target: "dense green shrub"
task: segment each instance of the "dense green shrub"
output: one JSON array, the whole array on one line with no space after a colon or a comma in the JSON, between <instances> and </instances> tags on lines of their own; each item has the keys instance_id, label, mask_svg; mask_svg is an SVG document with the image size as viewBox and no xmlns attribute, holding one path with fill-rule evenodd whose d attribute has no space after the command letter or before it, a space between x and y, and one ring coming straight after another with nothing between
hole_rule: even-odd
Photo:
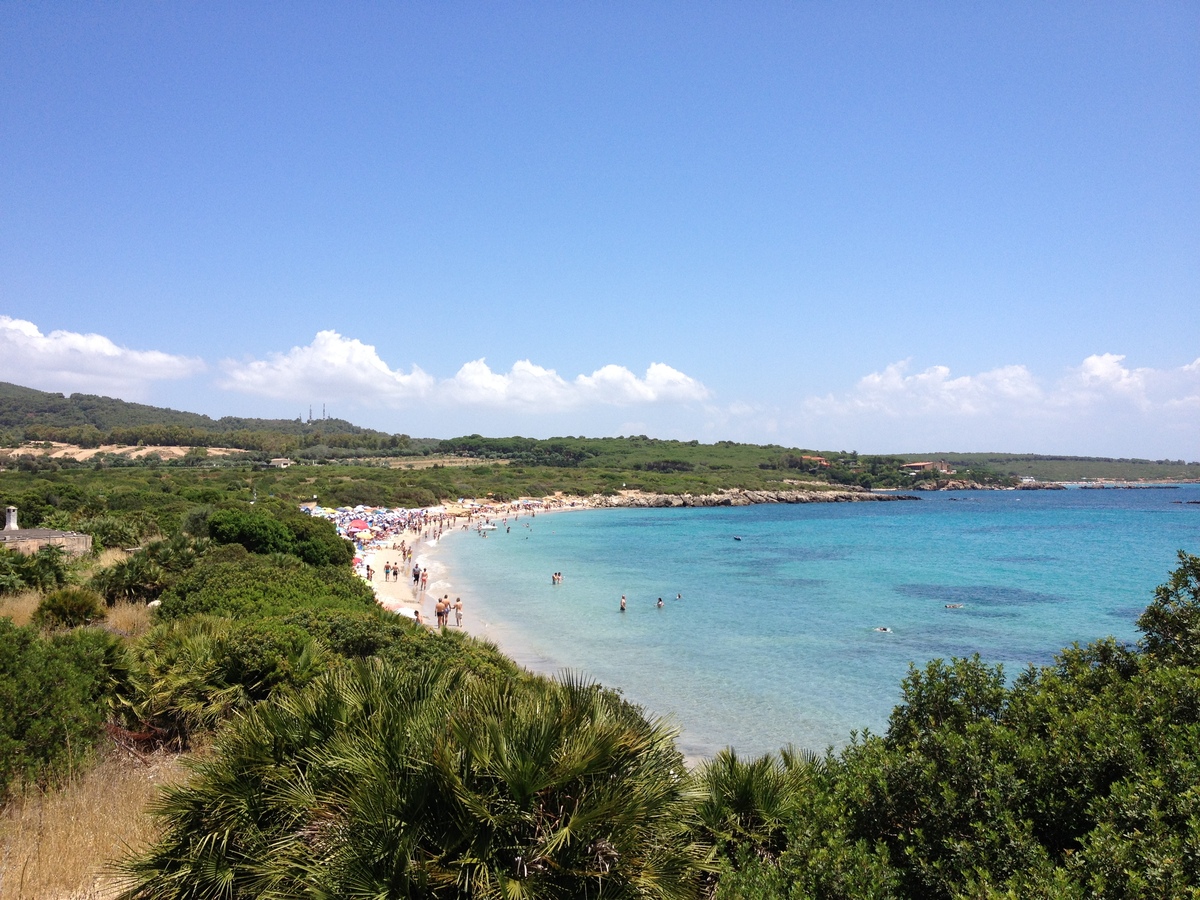
<instances>
[{"instance_id":1,"label":"dense green shrub","mask_svg":"<svg viewBox=\"0 0 1200 900\"><path fill-rule=\"evenodd\" d=\"M108 515L101 515L79 521L76 525L76 530L92 535L93 541L93 549L98 550L106 548L130 548L138 545L147 534L147 523L144 517L131 516L119 517Z\"/></svg>"},{"instance_id":2,"label":"dense green shrub","mask_svg":"<svg viewBox=\"0 0 1200 900\"><path fill-rule=\"evenodd\" d=\"M66 584L69 576L69 561L65 552L60 546L44 545L33 554L26 557L22 570L22 578L27 586L43 591L53 590Z\"/></svg>"},{"instance_id":3,"label":"dense green shrub","mask_svg":"<svg viewBox=\"0 0 1200 900\"><path fill-rule=\"evenodd\" d=\"M52 778L89 753L109 712L110 702L124 676L123 650L115 638L99 630L84 629L46 639L33 628L14 626L7 618L0 618L0 800L16 778L41 782Z\"/></svg>"},{"instance_id":4,"label":"dense green shrub","mask_svg":"<svg viewBox=\"0 0 1200 900\"><path fill-rule=\"evenodd\" d=\"M101 621L107 616L102 596L95 591L85 588L73 586L57 590L43 597L33 617L33 623L39 627L48 628L72 628Z\"/></svg>"},{"instance_id":5,"label":"dense green shrub","mask_svg":"<svg viewBox=\"0 0 1200 900\"><path fill-rule=\"evenodd\" d=\"M378 607L374 609L345 610L340 608L305 609L289 613L280 619L283 623L301 628L337 656L348 659L356 659L374 656L389 647L404 640L416 630L429 631Z\"/></svg>"},{"instance_id":6,"label":"dense green shrub","mask_svg":"<svg viewBox=\"0 0 1200 900\"><path fill-rule=\"evenodd\" d=\"M170 538L153 541L124 559L96 573L91 579L90 586L101 593L110 604L120 600L147 602L154 600L184 572L193 567L210 549L210 541L181 532Z\"/></svg>"},{"instance_id":7,"label":"dense green shrub","mask_svg":"<svg viewBox=\"0 0 1200 900\"><path fill-rule=\"evenodd\" d=\"M26 589L26 583L24 577L24 568L26 561L23 555L15 551L0 547L0 595L14 593Z\"/></svg>"},{"instance_id":8,"label":"dense green shrub","mask_svg":"<svg viewBox=\"0 0 1200 900\"><path fill-rule=\"evenodd\" d=\"M177 619L197 613L242 618L282 615L298 610L322 608L375 609L375 600L372 588L347 569L306 566L294 557L267 557L250 554L242 546L230 545L210 553L163 594L158 616L164 619Z\"/></svg>"},{"instance_id":9,"label":"dense green shrub","mask_svg":"<svg viewBox=\"0 0 1200 900\"><path fill-rule=\"evenodd\" d=\"M224 509L213 512L207 519L208 535L217 544L240 544L251 552L262 554L292 552L295 542L292 534L277 518L265 513Z\"/></svg>"},{"instance_id":10,"label":"dense green shrub","mask_svg":"<svg viewBox=\"0 0 1200 900\"><path fill-rule=\"evenodd\" d=\"M148 554L140 551L95 573L89 582L89 586L104 597L110 606L118 601L148 602L157 598L170 582L170 575Z\"/></svg>"},{"instance_id":11,"label":"dense green shrub","mask_svg":"<svg viewBox=\"0 0 1200 900\"><path fill-rule=\"evenodd\" d=\"M132 725L154 730L162 742L186 748L197 732L213 729L230 715L278 692L302 687L327 668L328 654L301 629L272 621L255 621L244 625L221 618L195 616L157 626L135 643L129 654L129 686L119 697L120 705Z\"/></svg>"},{"instance_id":12,"label":"dense green shrub","mask_svg":"<svg viewBox=\"0 0 1200 900\"><path fill-rule=\"evenodd\" d=\"M273 510L249 511L226 509L218 510L208 515L203 527L216 544L240 544L251 552L261 554L290 553L315 566L349 566L354 556L353 545L340 536L331 522L323 519L316 519L288 508L281 508ZM191 521L189 527L199 527L199 522Z\"/></svg>"},{"instance_id":13,"label":"dense green shrub","mask_svg":"<svg viewBox=\"0 0 1200 900\"><path fill-rule=\"evenodd\" d=\"M5 548L0 548L0 594L17 592L26 589L52 591L66 584L69 578L70 562L63 549L57 546L46 545L30 556Z\"/></svg>"},{"instance_id":14,"label":"dense green shrub","mask_svg":"<svg viewBox=\"0 0 1200 900\"><path fill-rule=\"evenodd\" d=\"M283 517L283 523L292 535L294 545L291 551L307 563L316 566L348 566L352 563L355 553L353 544L340 536L332 522L302 514L292 513Z\"/></svg>"},{"instance_id":15,"label":"dense green shrub","mask_svg":"<svg viewBox=\"0 0 1200 900\"><path fill-rule=\"evenodd\" d=\"M280 690L291 690L303 686L325 670L328 664L328 652L302 628L272 619L267 619L230 627L225 638L223 649L224 680L243 685L251 702L265 699Z\"/></svg>"},{"instance_id":16,"label":"dense green shrub","mask_svg":"<svg viewBox=\"0 0 1200 900\"><path fill-rule=\"evenodd\" d=\"M126 866L135 882L124 897L143 900L205 896L264 897L362 897L695 898L708 854L687 836L687 780L670 732L601 687L580 682L530 681L519 687L433 666L414 678L378 661L326 676L304 692L253 708L219 738L212 757L198 764L188 785L171 790L158 808L164 831L158 843Z\"/></svg>"}]
</instances>

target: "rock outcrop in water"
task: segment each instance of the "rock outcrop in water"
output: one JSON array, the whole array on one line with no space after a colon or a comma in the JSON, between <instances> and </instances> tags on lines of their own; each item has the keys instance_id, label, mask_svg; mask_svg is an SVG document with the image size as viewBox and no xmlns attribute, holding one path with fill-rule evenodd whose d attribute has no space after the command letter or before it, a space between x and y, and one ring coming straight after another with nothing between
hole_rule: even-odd
<instances>
[{"instance_id":1,"label":"rock outcrop in water","mask_svg":"<svg viewBox=\"0 0 1200 900\"><path fill-rule=\"evenodd\" d=\"M591 505L602 508L634 507L647 508L745 506L778 503L786 504L913 500L920 499L909 495L873 493L862 489L853 490L805 491L740 490L734 489L708 494L681 494L634 493L612 496L596 496L591 499Z\"/></svg>"}]
</instances>

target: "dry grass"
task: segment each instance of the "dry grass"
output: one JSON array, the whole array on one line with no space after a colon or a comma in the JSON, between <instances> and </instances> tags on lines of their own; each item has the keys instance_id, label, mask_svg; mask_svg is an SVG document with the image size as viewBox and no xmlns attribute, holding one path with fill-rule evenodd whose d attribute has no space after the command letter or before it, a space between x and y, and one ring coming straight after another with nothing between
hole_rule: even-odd
<instances>
[{"instance_id":1,"label":"dry grass","mask_svg":"<svg viewBox=\"0 0 1200 900\"><path fill-rule=\"evenodd\" d=\"M441 456L443 457L400 458L384 457L371 460L384 463L390 468L398 468L419 470L440 466L446 468L503 465L509 465L512 460L504 459L483 460L465 457Z\"/></svg>"},{"instance_id":2,"label":"dry grass","mask_svg":"<svg viewBox=\"0 0 1200 900\"><path fill-rule=\"evenodd\" d=\"M157 752L147 757L148 765L114 749L107 753L96 766L70 780L66 786L46 793L32 788L17 796L0 815L0 900L104 900L117 894L118 881L107 869L109 863L151 840L155 834L153 822L145 811L160 786L182 780L185 774L179 756Z\"/></svg>"},{"instance_id":3,"label":"dry grass","mask_svg":"<svg viewBox=\"0 0 1200 900\"><path fill-rule=\"evenodd\" d=\"M123 549L111 548L100 551L96 559L96 568L102 568L107 567L125 559L129 556Z\"/></svg>"},{"instance_id":4,"label":"dry grass","mask_svg":"<svg viewBox=\"0 0 1200 900\"><path fill-rule=\"evenodd\" d=\"M0 617L6 617L11 619L14 625L21 626L29 624L40 602L42 594L36 591L28 590L16 594L0 597Z\"/></svg>"},{"instance_id":5,"label":"dry grass","mask_svg":"<svg viewBox=\"0 0 1200 900\"><path fill-rule=\"evenodd\" d=\"M149 629L151 625L151 610L142 602L119 601L108 609L105 625L108 629L129 637L137 637Z\"/></svg>"},{"instance_id":6,"label":"dry grass","mask_svg":"<svg viewBox=\"0 0 1200 900\"><path fill-rule=\"evenodd\" d=\"M127 558L129 554L120 549L112 548L100 551L95 557L85 558L79 561L76 575L78 580L85 583L99 570Z\"/></svg>"}]
</instances>

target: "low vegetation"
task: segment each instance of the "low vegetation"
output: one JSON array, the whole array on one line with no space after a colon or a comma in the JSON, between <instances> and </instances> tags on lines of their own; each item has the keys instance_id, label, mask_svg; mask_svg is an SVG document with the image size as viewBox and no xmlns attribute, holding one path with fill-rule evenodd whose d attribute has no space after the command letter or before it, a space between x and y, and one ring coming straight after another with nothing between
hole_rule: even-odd
<instances>
[{"instance_id":1,"label":"low vegetation","mask_svg":"<svg viewBox=\"0 0 1200 900\"><path fill-rule=\"evenodd\" d=\"M4 498L53 521L104 522L113 533L136 530L141 546L91 559L0 553L0 798L4 806L0 896L54 896L58 889L28 842L66 848L72 839L35 829L29 811L68 807L119 754L134 771L157 753L212 745L161 798L120 862L119 892L129 900L184 897L552 897L825 898L1180 897L1200 892L1200 556L1185 554L1138 621L1144 638L1134 646L1108 640L1064 649L1054 663L1010 678L981 659L936 660L910 673L884 735L858 734L844 750L822 756L791 750L748 760L728 751L689 772L667 728L601 685L530 676L489 645L457 633L439 634L383 612L348 567L349 549L328 523L295 514L295 497L317 483L309 473L141 469L6 474ZM586 458L571 466L511 465L429 471L429 478L545 478L550 468L583 479L607 473ZM704 479L713 466L638 445L645 479ZM321 490L394 489L404 470L323 468ZM763 450L730 445L726 459L743 458L738 473L793 471L744 466Z\"/></svg>"}]
</instances>

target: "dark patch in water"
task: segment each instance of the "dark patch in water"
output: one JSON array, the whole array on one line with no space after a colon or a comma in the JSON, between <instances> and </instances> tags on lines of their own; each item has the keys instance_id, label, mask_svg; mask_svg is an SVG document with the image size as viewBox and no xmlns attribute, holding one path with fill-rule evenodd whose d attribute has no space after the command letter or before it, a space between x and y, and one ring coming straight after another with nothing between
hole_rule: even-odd
<instances>
[{"instance_id":1,"label":"dark patch in water","mask_svg":"<svg viewBox=\"0 0 1200 900\"><path fill-rule=\"evenodd\" d=\"M1002 563L1023 564L1046 563L1059 561L1058 557L1043 555L1030 555L1026 556L1014 556L994 557L993 561Z\"/></svg>"},{"instance_id":2,"label":"dark patch in water","mask_svg":"<svg viewBox=\"0 0 1200 900\"><path fill-rule=\"evenodd\" d=\"M998 619L1009 618L1018 618L1019 614L1015 612L1002 609L994 609L976 608L969 611L972 617ZM968 612L965 606L960 612Z\"/></svg>"},{"instance_id":3,"label":"dark patch in water","mask_svg":"<svg viewBox=\"0 0 1200 900\"><path fill-rule=\"evenodd\" d=\"M1129 623L1135 622L1142 614L1145 610L1145 607L1135 607L1131 606L1113 609L1108 612L1108 616Z\"/></svg>"},{"instance_id":4,"label":"dark patch in water","mask_svg":"<svg viewBox=\"0 0 1200 900\"><path fill-rule=\"evenodd\" d=\"M849 548L832 547L814 548L802 547L800 548L786 548L782 551L792 560L805 561L836 561L848 559L852 554Z\"/></svg>"},{"instance_id":5,"label":"dark patch in water","mask_svg":"<svg viewBox=\"0 0 1200 900\"><path fill-rule=\"evenodd\" d=\"M777 583L786 588L795 591L808 591L826 586L829 583L823 579L816 579L795 577L778 579Z\"/></svg>"},{"instance_id":6,"label":"dark patch in water","mask_svg":"<svg viewBox=\"0 0 1200 900\"><path fill-rule=\"evenodd\" d=\"M1012 523L979 526L963 529L964 534L998 534L1022 532L1053 531L1082 531L1094 528L1094 524L1084 523L1077 524L1057 522L1050 524L1039 522L1032 522Z\"/></svg>"},{"instance_id":7,"label":"dark patch in water","mask_svg":"<svg viewBox=\"0 0 1200 900\"><path fill-rule=\"evenodd\" d=\"M1013 587L984 585L964 586L928 584L901 584L893 589L902 596L948 603L962 603L966 608L978 604L1006 607L1065 602L1066 598L1053 594L1031 591Z\"/></svg>"}]
</instances>

